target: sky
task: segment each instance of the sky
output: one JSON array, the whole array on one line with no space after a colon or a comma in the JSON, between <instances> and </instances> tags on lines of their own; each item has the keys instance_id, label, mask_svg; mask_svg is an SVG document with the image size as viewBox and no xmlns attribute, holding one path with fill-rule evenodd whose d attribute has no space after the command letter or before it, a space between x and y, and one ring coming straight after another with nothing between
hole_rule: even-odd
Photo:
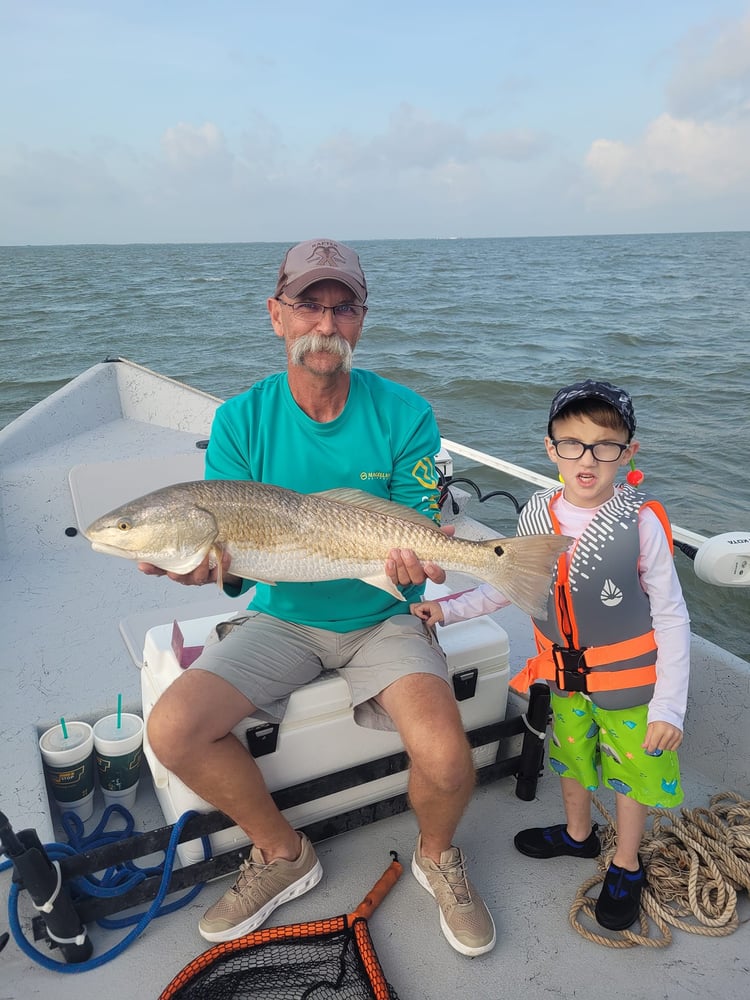
<instances>
[{"instance_id":1,"label":"sky","mask_svg":"<svg viewBox=\"0 0 750 1000\"><path fill-rule=\"evenodd\" d=\"M750 0L380 0L373 2L290 0L127 0L0 0L0 245L294 241L326 235L345 240L750 230Z\"/></svg>"}]
</instances>

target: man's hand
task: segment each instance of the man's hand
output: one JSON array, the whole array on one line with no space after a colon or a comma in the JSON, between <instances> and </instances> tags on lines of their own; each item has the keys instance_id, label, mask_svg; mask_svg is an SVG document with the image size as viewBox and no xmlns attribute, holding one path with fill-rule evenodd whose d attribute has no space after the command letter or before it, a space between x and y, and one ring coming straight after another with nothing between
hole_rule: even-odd
<instances>
[{"instance_id":1,"label":"man's hand","mask_svg":"<svg viewBox=\"0 0 750 1000\"><path fill-rule=\"evenodd\" d=\"M447 575L443 569L433 562L421 562L414 551L409 549L393 549L388 554L385 566L385 572L396 586L421 585L428 579L438 584L444 583ZM441 528L444 534L451 537L455 531L455 526L449 525Z\"/></svg>"},{"instance_id":2,"label":"man's hand","mask_svg":"<svg viewBox=\"0 0 750 1000\"><path fill-rule=\"evenodd\" d=\"M228 552L222 551L221 567L213 561L210 552L194 570L186 574L180 574L165 570L152 564L143 562L138 563L138 569L146 575L167 576L172 580L186 586L200 586L210 583L216 583L220 585L227 583L235 585L240 584L240 579L229 572L231 557Z\"/></svg>"}]
</instances>

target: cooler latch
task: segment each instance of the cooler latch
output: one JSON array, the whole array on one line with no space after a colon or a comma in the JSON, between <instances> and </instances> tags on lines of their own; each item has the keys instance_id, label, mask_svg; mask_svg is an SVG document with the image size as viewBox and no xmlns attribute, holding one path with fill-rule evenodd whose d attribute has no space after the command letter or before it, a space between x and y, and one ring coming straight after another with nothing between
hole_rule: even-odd
<instances>
[{"instance_id":1,"label":"cooler latch","mask_svg":"<svg viewBox=\"0 0 750 1000\"><path fill-rule=\"evenodd\" d=\"M452 677L455 697L458 702L474 697L476 691L478 676L478 668L472 668L454 673Z\"/></svg>"},{"instance_id":2,"label":"cooler latch","mask_svg":"<svg viewBox=\"0 0 750 1000\"><path fill-rule=\"evenodd\" d=\"M250 754L255 758L261 757L275 752L277 748L279 724L271 723L265 723L255 727L251 727L246 730L246 738Z\"/></svg>"}]
</instances>

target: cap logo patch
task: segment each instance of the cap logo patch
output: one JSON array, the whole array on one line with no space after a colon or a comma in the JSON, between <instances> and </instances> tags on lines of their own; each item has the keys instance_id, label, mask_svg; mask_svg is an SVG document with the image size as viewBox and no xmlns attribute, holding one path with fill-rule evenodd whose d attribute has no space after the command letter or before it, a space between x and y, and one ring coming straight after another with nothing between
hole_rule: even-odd
<instances>
[{"instance_id":1,"label":"cap logo patch","mask_svg":"<svg viewBox=\"0 0 750 1000\"><path fill-rule=\"evenodd\" d=\"M337 268L345 264L345 259L334 243L316 243L311 254L305 259L316 266L327 266Z\"/></svg>"}]
</instances>

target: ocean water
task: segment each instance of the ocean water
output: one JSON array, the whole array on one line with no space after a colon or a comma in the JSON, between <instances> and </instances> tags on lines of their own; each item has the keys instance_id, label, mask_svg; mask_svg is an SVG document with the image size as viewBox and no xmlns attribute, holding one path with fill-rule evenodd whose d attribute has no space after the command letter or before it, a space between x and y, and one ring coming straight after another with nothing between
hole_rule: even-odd
<instances>
[{"instance_id":1,"label":"ocean water","mask_svg":"<svg viewBox=\"0 0 750 1000\"><path fill-rule=\"evenodd\" d=\"M663 501L674 524L708 535L750 528L749 420L750 390L750 232L517 239L349 241L359 250L370 288L369 313L355 362L410 386L430 399L445 437L549 475L555 473L542 448L550 399L559 386L584 377L604 378L624 386L633 394L641 449L637 463L647 476L643 486ZM265 308L286 244L253 244L0 247L0 427L92 364L108 356L123 356L225 398L284 365L283 347L270 328ZM710 587L695 578L690 560L678 551L676 559L696 631L750 660L750 591ZM523 502L534 488L457 458L454 474L474 480L481 495L505 488ZM512 533L516 514L509 501L497 496L474 506L472 512L502 533Z\"/></svg>"}]
</instances>

